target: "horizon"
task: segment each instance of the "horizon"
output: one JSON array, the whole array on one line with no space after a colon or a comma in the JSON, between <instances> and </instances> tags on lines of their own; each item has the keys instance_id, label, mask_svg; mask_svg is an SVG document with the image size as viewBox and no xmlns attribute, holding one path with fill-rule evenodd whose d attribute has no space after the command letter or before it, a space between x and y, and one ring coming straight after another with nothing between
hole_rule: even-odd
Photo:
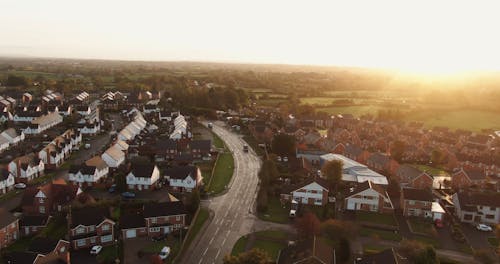
<instances>
[{"instance_id":1,"label":"horizon","mask_svg":"<svg viewBox=\"0 0 500 264\"><path fill-rule=\"evenodd\" d=\"M4 4L5 16L0 17L0 29L5 32L0 49L2 56L45 58L56 58L137 61L174 61L313 66L366 68L398 71L420 74L460 74L464 72L500 71L500 56L495 47L500 46L500 38L491 33L500 22L494 13L496 3L484 1L472 4L446 1L435 4L431 2L404 4L388 0L372 4L332 2L317 2L311 5L299 3L276 2L234 3L224 0L208 3L193 1L174 4L152 1L140 6L128 1L99 3L78 2L73 5L57 0L41 3L34 1L12 2Z\"/></svg>"}]
</instances>

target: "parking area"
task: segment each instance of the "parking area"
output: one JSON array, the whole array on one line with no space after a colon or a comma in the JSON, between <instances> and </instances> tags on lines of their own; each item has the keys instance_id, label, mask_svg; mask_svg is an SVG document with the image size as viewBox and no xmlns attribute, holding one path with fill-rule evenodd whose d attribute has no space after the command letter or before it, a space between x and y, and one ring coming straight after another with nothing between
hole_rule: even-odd
<instances>
[{"instance_id":1,"label":"parking area","mask_svg":"<svg viewBox=\"0 0 500 264\"><path fill-rule=\"evenodd\" d=\"M462 224L462 230L464 233L469 244L475 249L486 249L491 248L491 246L488 241L488 237L494 237L496 233L489 231L491 232L480 231L476 229L476 227L470 224Z\"/></svg>"}]
</instances>

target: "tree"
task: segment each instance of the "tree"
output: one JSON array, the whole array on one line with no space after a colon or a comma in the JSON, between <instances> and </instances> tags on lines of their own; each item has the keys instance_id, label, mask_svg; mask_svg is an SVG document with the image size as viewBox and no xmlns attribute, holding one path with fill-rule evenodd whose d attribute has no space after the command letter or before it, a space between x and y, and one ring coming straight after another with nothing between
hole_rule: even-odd
<instances>
[{"instance_id":1,"label":"tree","mask_svg":"<svg viewBox=\"0 0 500 264\"><path fill-rule=\"evenodd\" d=\"M331 186L328 186L332 189L340 183L342 175L342 171L343 165L342 161L338 160L331 160L324 164L323 168L322 169L322 173L326 178Z\"/></svg>"},{"instance_id":2,"label":"tree","mask_svg":"<svg viewBox=\"0 0 500 264\"><path fill-rule=\"evenodd\" d=\"M261 249L255 248L254 248L249 251L241 253L236 256L226 255L224 258L223 263L226 264L268 264L273 263L270 256L266 252Z\"/></svg>"},{"instance_id":3,"label":"tree","mask_svg":"<svg viewBox=\"0 0 500 264\"><path fill-rule=\"evenodd\" d=\"M400 140L398 140L394 142L393 143L390 150L391 150L391 155L396 161L401 162L402 160L402 158L406 148L406 143Z\"/></svg>"},{"instance_id":4,"label":"tree","mask_svg":"<svg viewBox=\"0 0 500 264\"><path fill-rule=\"evenodd\" d=\"M285 134L281 134L281 133L274 136L271 145L272 151L276 154L282 156L295 156L296 150L296 142L295 137Z\"/></svg>"},{"instance_id":5,"label":"tree","mask_svg":"<svg viewBox=\"0 0 500 264\"><path fill-rule=\"evenodd\" d=\"M437 257L435 250L432 246L422 244L421 242L414 240L402 240L400 248L400 252L407 257L412 263L419 264L425 264L427 263L431 264L435 263L439 263L439 259Z\"/></svg>"},{"instance_id":6,"label":"tree","mask_svg":"<svg viewBox=\"0 0 500 264\"><path fill-rule=\"evenodd\" d=\"M6 83L6 86L27 86L28 84L28 82L26 78L22 76L10 75L8 75Z\"/></svg>"},{"instance_id":7,"label":"tree","mask_svg":"<svg viewBox=\"0 0 500 264\"><path fill-rule=\"evenodd\" d=\"M315 235L319 234L320 228L320 222L316 215L314 213L310 212L306 212L304 215L296 220L295 226L297 230L299 235L306 237L311 237Z\"/></svg>"},{"instance_id":8,"label":"tree","mask_svg":"<svg viewBox=\"0 0 500 264\"><path fill-rule=\"evenodd\" d=\"M434 149L431 153L431 161L434 165L438 165L442 163L444 159L444 153L438 149Z\"/></svg>"},{"instance_id":9,"label":"tree","mask_svg":"<svg viewBox=\"0 0 500 264\"><path fill-rule=\"evenodd\" d=\"M189 200L187 208L188 210L191 214L194 214L198 208L200 203L200 194L199 190L195 188L191 193L189 197Z\"/></svg>"}]
</instances>

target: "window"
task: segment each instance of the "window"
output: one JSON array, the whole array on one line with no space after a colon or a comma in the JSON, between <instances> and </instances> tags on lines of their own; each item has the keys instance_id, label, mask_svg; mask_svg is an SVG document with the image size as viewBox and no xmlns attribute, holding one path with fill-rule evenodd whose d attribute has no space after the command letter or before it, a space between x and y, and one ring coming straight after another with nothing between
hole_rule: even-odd
<instances>
[{"instance_id":1,"label":"window","mask_svg":"<svg viewBox=\"0 0 500 264\"><path fill-rule=\"evenodd\" d=\"M415 201L413 200L409 200L408 203L410 205L415 205Z\"/></svg>"},{"instance_id":2,"label":"window","mask_svg":"<svg viewBox=\"0 0 500 264\"><path fill-rule=\"evenodd\" d=\"M491 212L492 211L496 211L496 207L490 207Z\"/></svg>"},{"instance_id":3,"label":"window","mask_svg":"<svg viewBox=\"0 0 500 264\"><path fill-rule=\"evenodd\" d=\"M44 198L39 198L39 203L42 204L44 203Z\"/></svg>"},{"instance_id":4,"label":"window","mask_svg":"<svg viewBox=\"0 0 500 264\"><path fill-rule=\"evenodd\" d=\"M95 227L93 226L89 226L89 232L93 232L95 229Z\"/></svg>"},{"instance_id":5,"label":"window","mask_svg":"<svg viewBox=\"0 0 500 264\"><path fill-rule=\"evenodd\" d=\"M85 228L83 227L79 227L81 228L77 228L75 232L77 233L75 234L81 234L85 233Z\"/></svg>"},{"instance_id":6,"label":"window","mask_svg":"<svg viewBox=\"0 0 500 264\"><path fill-rule=\"evenodd\" d=\"M96 238L95 237L91 237L90 239L90 243L93 243L91 244L96 243Z\"/></svg>"},{"instance_id":7,"label":"window","mask_svg":"<svg viewBox=\"0 0 500 264\"><path fill-rule=\"evenodd\" d=\"M86 245L86 239L79 239L81 240L77 240L77 246L82 246Z\"/></svg>"},{"instance_id":8,"label":"window","mask_svg":"<svg viewBox=\"0 0 500 264\"><path fill-rule=\"evenodd\" d=\"M322 199L317 199L316 198L315 203L320 204L322 203Z\"/></svg>"},{"instance_id":9,"label":"window","mask_svg":"<svg viewBox=\"0 0 500 264\"><path fill-rule=\"evenodd\" d=\"M104 243L109 242L113 240L112 235L107 235L105 236L101 236L101 243Z\"/></svg>"},{"instance_id":10,"label":"window","mask_svg":"<svg viewBox=\"0 0 500 264\"><path fill-rule=\"evenodd\" d=\"M102 226L102 230L104 231L108 231L110 228L110 226L106 224Z\"/></svg>"},{"instance_id":11,"label":"window","mask_svg":"<svg viewBox=\"0 0 500 264\"><path fill-rule=\"evenodd\" d=\"M45 207L44 206L40 206L39 208L39 212L41 213L45 213Z\"/></svg>"},{"instance_id":12,"label":"window","mask_svg":"<svg viewBox=\"0 0 500 264\"><path fill-rule=\"evenodd\" d=\"M493 219L496 217L494 215L488 214L484 216L486 217L484 218L489 219Z\"/></svg>"},{"instance_id":13,"label":"window","mask_svg":"<svg viewBox=\"0 0 500 264\"><path fill-rule=\"evenodd\" d=\"M67 250L66 249L64 246L62 247L58 250L62 253L63 253Z\"/></svg>"},{"instance_id":14,"label":"window","mask_svg":"<svg viewBox=\"0 0 500 264\"><path fill-rule=\"evenodd\" d=\"M180 221L181 217L180 216L176 216L176 221Z\"/></svg>"},{"instance_id":15,"label":"window","mask_svg":"<svg viewBox=\"0 0 500 264\"><path fill-rule=\"evenodd\" d=\"M160 231L160 227L153 227L148 229L150 230L148 231L153 232L159 232Z\"/></svg>"},{"instance_id":16,"label":"window","mask_svg":"<svg viewBox=\"0 0 500 264\"><path fill-rule=\"evenodd\" d=\"M157 223L157 219L156 218L152 218L151 221L153 224Z\"/></svg>"}]
</instances>

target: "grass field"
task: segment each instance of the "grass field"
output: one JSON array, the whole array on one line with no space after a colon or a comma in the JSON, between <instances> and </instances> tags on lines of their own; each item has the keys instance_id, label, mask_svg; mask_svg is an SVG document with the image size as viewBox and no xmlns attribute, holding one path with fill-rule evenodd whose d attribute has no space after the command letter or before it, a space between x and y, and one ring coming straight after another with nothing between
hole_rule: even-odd
<instances>
[{"instance_id":1,"label":"grass field","mask_svg":"<svg viewBox=\"0 0 500 264\"><path fill-rule=\"evenodd\" d=\"M225 145L221 138L217 135L211 131L213 136L213 143L215 147L221 149L225 148Z\"/></svg>"},{"instance_id":2,"label":"grass field","mask_svg":"<svg viewBox=\"0 0 500 264\"><path fill-rule=\"evenodd\" d=\"M275 197L269 197L268 206L268 211L264 213L260 213L259 212L258 217L263 220L277 223L281 223L285 224L289 222L289 204L284 207L282 206L280 201L279 198Z\"/></svg>"},{"instance_id":3,"label":"grass field","mask_svg":"<svg viewBox=\"0 0 500 264\"><path fill-rule=\"evenodd\" d=\"M356 214L356 220L362 222L367 222L371 223L378 224L393 226L397 226L397 223L393 215L394 214L387 214L375 213L360 211L359 210Z\"/></svg>"},{"instance_id":4,"label":"grass field","mask_svg":"<svg viewBox=\"0 0 500 264\"><path fill-rule=\"evenodd\" d=\"M245 248L248 241L248 236L243 236L239 238L233 247L232 252L231 250L231 255L235 256L245 251Z\"/></svg>"},{"instance_id":5,"label":"grass field","mask_svg":"<svg viewBox=\"0 0 500 264\"><path fill-rule=\"evenodd\" d=\"M219 155L211 182L207 190L212 193L219 193L223 191L229 183L233 174L234 166L234 161L233 157L231 153L223 153Z\"/></svg>"},{"instance_id":6,"label":"grass field","mask_svg":"<svg viewBox=\"0 0 500 264\"><path fill-rule=\"evenodd\" d=\"M370 114L376 116L379 110L387 110L392 108L388 107L387 107L375 105L356 105L354 106L346 106L324 107L319 107L315 110L320 111L328 113L333 115L336 114L351 114L357 117L367 114Z\"/></svg>"},{"instance_id":7,"label":"grass field","mask_svg":"<svg viewBox=\"0 0 500 264\"><path fill-rule=\"evenodd\" d=\"M288 233L283 231L273 230L265 230L267 231L262 231L251 234L255 236L254 245L253 243L252 248L258 248L268 253L270 257L274 260L276 259L278 255L280 250L286 246L286 241L288 237ZM249 240L250 235L246 235L239 238L233 247L231 255L237 255L245 251Z\"/></svg>"},{"instance_id":8,"label":"grass field","mask_svg":"<svg viewBox=\"0 0 500 264\"><path fill-rule=\"evenodd\" d=\"M437 126L444 126L453 129L464 129L474 131L479 131L482 129L493 129L497 130L500 129L500 122L499 113L487 111L473 110L469 110L444 110L437 113L432 110L414 112L405 119L408 121L419 121L424 122L424 127L431 128Z\"/></svg>"},{"instance_id":9,"label":"grass field","mask_svg":"<svg viewBox=\"0 0 500 264\"><path fill-rule=\"evenodd\" d=\"M53 73L43 72L31 71L13 70L11 71L2 71L0 72L0 76L6 76L11 75L22 76L28 78L32 78L32 79L40 75L41 76L48 79L56 79L57 77L57 75Z\"/></svg>"},{"instance_id":10,"label":"grass field","mask_svg":"<svg viewBox=\"0 0 500 264\"><path fill-rule=\"evenodd\" d=\"M409 217L408 222L412 230L417 233L426 234L430 236L433 236L437 234L434 228L432 223L421 219L410 218Z\"/></svg>"},{"instance_id":11,"label":"grass field","mask_svg":"<svg viewBox=\"0 0 500 264\"><path fill-rule=\"evenodd\" d=\"M253 248L258 248L268 253L272 260L276 260L280 250L284 248L285 247L285 243L281 243L273 241L263 240L258 240L260 239L256 240L254 245Z\"/></svg>"}]
</instances>

